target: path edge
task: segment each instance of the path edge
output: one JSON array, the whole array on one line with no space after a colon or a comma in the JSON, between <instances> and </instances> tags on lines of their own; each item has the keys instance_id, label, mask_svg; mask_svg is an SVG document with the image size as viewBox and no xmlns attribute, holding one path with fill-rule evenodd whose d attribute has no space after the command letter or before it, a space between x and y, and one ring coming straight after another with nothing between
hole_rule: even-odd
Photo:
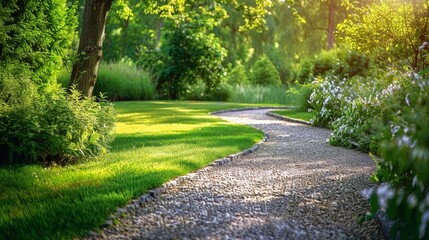
<instances>
[{"instance_id":1,"label":"path edge","mask_svg":"<svg viewBox=\"0 0 429 240\"><path fill-rule=\"evenodd\" d=\"M212 168L224 165L236 160L241 157L245 156L258 150L264 142L268 141L269 135L263 130L264 138L250 148L241 151L237 153L231 154L225 157L214 160L206 166L200 169L182 176L179 176L153 189L149 190L144 194L138 197L133 199L123 207L118 207L107 219L105 223L95 229L90 230L85 234L80 237L84 238L99 238L103 231L115 225L115 221L121 219L123 216L140 208L146 203L156 200L158 197L169 189L179 185L191 178L198 173L207 171ZM250 110L267 109L287 109L291 107L249 107L247 108L242 108L210 112L207 114L214 115L229 112L233 112Z\"/></svg>"}]
</instances>

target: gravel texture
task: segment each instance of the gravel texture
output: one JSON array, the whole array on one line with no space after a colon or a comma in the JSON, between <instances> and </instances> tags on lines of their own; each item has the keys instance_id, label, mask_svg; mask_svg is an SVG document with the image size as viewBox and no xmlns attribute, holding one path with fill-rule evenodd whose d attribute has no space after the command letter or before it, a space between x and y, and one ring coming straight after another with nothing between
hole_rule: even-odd
<instances>
[{"instance_id":1,"label":"gravel texture","mask_svg":"<svg viewBox=\"0 0 429 240\"><path fill-rule=\"evenodd\" d=\"M268 141L261 144L257 151L247 151L245 156L217 160L225 164L215 163L210 166L169 183L133 201L126 207L118 210L116 215L123 215L113 221L114 215L103 230L97 234L91 231L87 239L382 239L382 235L377 224L373 221L358 224L359 217L368 212L368 203L361 195L361 190L374 186L368 179L375 169L374 164L368 155L353 150L330 146L326 141L330 134L329 130L278 120L266 115L267 109L219 113L219 116L229 121L246 124L262 130L269 135Z\"/></svg>"}]
</instances>

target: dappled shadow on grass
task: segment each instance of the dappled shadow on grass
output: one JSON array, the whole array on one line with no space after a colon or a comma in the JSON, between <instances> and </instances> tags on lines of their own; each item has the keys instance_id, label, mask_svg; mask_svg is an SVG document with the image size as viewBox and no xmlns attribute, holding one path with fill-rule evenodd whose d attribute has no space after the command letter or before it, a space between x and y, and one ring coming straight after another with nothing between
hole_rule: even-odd
<instances>
[{"instance_id":1,"label":"dappled shadow on grass","mask_svg":"<svg viewBox=\"0 0 429 240\"><path fill-rule=\"evenodd\" d=\"M74 237L78 234L83 234L92 229L102 225L109 215L116 207L124 205L129 199L141 195L146 191L158 186L172 178L176 177L182 173L174 170L153 170L142 173L131 171L117 172L111 176L95 183L87 182L83 184L79 182L53 185L40 183L36 176L25 178L26 184L34 185L32 190L28 185L23 187L29 191L22 191L20 182L25 179L11 177L1 184L9 184L8 189L0 188L1 213L0 224L0 239L60 239Z\"/></svg>"},{"instance_id":2,"label":"dappled shadow on grass","mask_svg":"<svg viewBox=\"0 0 429 240\"><path fill-rule=\"evenodd\" d=\"M188 144L188 148L192 148L194 144L201 147L220 148L234 144L238 146L238 148L245 147L249 147L255 140L261 133L254 132L254 139L250 138L244 138L240 135L244 132L242 127L239 128L223 124L212 124L212 125L191 130L188 130L176 133L162 134L158 134L152 135L139 133L131 134L117 134L114 142L112 145L112 152L122 152L137 148L148 147L166 146L180 144Z\"/></svg>"}]
</instances>

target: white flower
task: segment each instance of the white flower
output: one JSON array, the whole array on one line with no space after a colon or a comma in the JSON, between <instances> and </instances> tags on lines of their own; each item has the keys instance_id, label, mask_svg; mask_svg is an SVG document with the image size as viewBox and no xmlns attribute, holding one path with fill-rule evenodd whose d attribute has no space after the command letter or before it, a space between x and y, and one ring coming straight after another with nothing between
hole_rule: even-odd
<instances>
[{"instance_id":1,"label":"white flower","mask_svg":"<svg viewBox=\"0 0 429 240\"><path fill-rule=\"evenodd\" d=\"M418 200L416 196L414 195L416 194L410 194L407 199L407 202L410 207L411 208L415 208L417 206L418 202Z\"/></svg>"},{"instance_id":2,"label":"white flower","mask_svg":"<svg viewBox=\"0 0 429 240\"><path fill-rule=\"evenodd\" d=\"M374 191L374 187L371 188L362 190L361 193L363 197L367 200L369 200Z\"/></svg>"},{"instance_id":3,"label":"white flower","mask_svg":"<svg viewBox=\"0 0 429 240\"><path fill-rule=\"evenodd\" d=\"M428 210L423 213L421 218L421 222L419 226L419 237L421 240L424 236L426 231L427 223L429 219L429 210Z\"/></svg>"},{"instance_id":4,"label":"white flower","mask_svg":"<svg viewBox=\"0 0 429 240\"><path fill-rule=\"evenodd\" d=\"M378 200L380 207L380 208L385 209L387 206L387 202L392 198L393 198L395 193L392 187L387 183L383 183L378 187L377 192Z\"/></svg>"}]
</instances>

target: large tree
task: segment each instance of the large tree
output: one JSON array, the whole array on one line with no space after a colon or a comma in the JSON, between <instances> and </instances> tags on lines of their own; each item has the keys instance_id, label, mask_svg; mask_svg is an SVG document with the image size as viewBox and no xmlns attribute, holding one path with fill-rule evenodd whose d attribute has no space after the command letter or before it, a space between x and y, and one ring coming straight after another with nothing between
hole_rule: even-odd
<instances>
[{"instance_id":1,"label":"large tree","mask_svg":"<svg viewBox=\"0 0 429 240\"><path fill-rule=\"evenodd\" d=\"M85 3L83 15L82 26L77 56L77 59L73 67L70 82L70 86L75 85L78 90L81 91L84 96L91 96L96 83L98 68L100 62L102 58L102 49L108 13L112 6L113 0L87 0Z\"/></svg>"},{"instance_id":2,"label":"large tree","mask_svg":"<svg viewBox=\"0 0 429 240\"><path fill-rule=\"evenodd\" d=\"M86 96L91 96L96 82L98 67L102 57L102 48L107 20L107 16L114 0L86 0L84 8L81 34L76 63L74 64L71 76L70 86L74 86ZM264 23L264 16L269 12L265 9L271 5L271 0L253 0L247 5L241 4L234 0L225 1L225 0L216 1L198 0L194 1L178 0L172 0L160 2L153 0L141 1L140 7L145 7L152 11L157 13L162 17L167 17L177 13L183 13L187 11L189 6L194 10L197 10L207 15L211 13L218 13L218 11L213 11L213 7L222 9L224 5L231 5L243 10L244 23L242 28L251 28L260 25ZM213 22L218 20L216 15L213 15Z\"/></svg>"}]
</instances>

